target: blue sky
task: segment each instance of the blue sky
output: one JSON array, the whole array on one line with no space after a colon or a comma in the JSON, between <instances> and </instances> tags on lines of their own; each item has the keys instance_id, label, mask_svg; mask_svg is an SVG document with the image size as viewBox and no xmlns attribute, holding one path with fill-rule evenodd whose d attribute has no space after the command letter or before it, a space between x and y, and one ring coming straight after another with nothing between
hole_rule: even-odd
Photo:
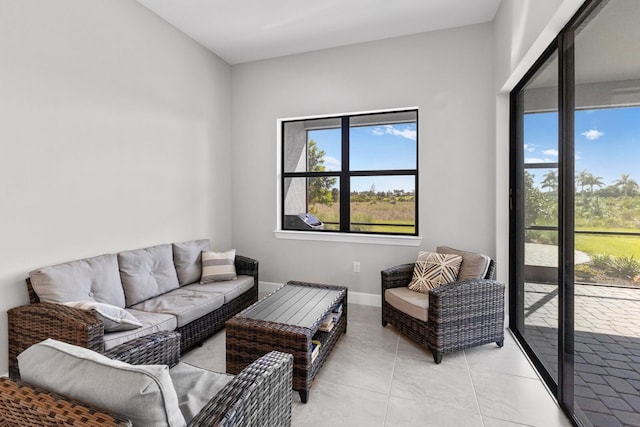
<instances>
[{"instance_id":1,"label":"blue sky","mask_svg":"<svg viewBox=\"0 0 640 427\"><path fill-rule=\"evenodd\" d=\"M350 131L350 162L351 170L403 169L416 169L416 124L412 123L402 124L352 127ZM327 170L338 171L341 166L341 146L340 129L323 129L308 131L308 139L316 141L318 147L325 151L324 164ZM376 191L390 191L402 189L406 191L415 191L414 176L389 176L385 177L358 177L351 180L351 191L369 191L374 184Z\"/></svg>"},{"instance_id":2,"label":"blue sky","mask_svg":"<svg viewBox=\"0 0 640 427\"><path fill-rule=\"evenodd\" d=\"M610 185L619 178L622 173L631 173L631 178L640 184L640 107L625 107L585 110L577 111L575 117L575 135L576 153L575 168L576 172L586 170L596 176L601 176L605 186ZM524 121L525 159L525 163L558 162L557 132L558 134L557 113L538 113L525 115ZM538 184L547 170L531 170L535 175L535 180Z\"/></svg>"}]
</instances>

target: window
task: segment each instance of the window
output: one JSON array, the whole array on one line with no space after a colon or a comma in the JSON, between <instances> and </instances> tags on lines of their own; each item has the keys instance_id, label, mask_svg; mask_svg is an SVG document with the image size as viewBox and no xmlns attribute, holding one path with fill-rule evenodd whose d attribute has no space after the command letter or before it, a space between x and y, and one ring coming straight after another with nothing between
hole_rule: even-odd
<instances>
[{"instance_id":1,"label":"window","mask_svg":"<svg viewBox=\"0 0 640 427\"><path fill-rule=\"evenodd\" d=\"M328 232L407 235L418 235L417 195L418 181L417 154L418 150L417 109L288 120L281 120L282 179L281 184L281 222L283 230L296 230Z\"/></svg>"}]
</instances>

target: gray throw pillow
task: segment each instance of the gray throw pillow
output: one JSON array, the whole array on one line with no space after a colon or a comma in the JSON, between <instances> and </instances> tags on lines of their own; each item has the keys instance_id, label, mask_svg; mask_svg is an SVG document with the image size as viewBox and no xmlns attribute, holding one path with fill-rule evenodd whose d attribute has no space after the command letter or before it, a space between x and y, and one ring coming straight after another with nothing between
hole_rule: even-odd
<instances>
[{"instance_id":1,"label":"gray throw pillow","mask_svg":"<svg viewBox=\"0 0 640 427\"><path fill-rule=\"evenodd\" d=\"M84 310L95 310L98 317L103 323L105 332L115 332L136 329L142 327L142 323L130 313L125 310L125 309L107 304L87 301L80 301L76 302L68 302L63 304L65 305Z\"/></svg>"},{"instance_id":2,"label":"gray throw pillow","mask_svg":"<svg viewBox=\"0 0 640 427\"><path fill-rule=\"evenodd\" d=\"M201 257L202 251L210 251L210 242L206 239L202 239L173 244L173 258L180 286L197 282L201 279L202 267Z\"/></svg>"}]
</instances>

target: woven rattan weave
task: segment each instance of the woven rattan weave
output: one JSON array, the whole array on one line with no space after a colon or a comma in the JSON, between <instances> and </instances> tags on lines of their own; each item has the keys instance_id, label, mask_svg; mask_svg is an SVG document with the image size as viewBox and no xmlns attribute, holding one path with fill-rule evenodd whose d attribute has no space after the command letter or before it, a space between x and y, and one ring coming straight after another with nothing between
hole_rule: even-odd
<instances>
[{"instance_id":1,"label":"woven rattan weave","mask_svg":"<svg viewBox=\"0 0 640 427\"><path fill-rule=\"evenodd\" d=\"M481 279L473 279L442 285L429 291L429 302L427 323L391 306L385 299L385 291L390 288L407 287L413 276L414 263L400 265L381 271L382 325L391 324L402 333L432 352L435 363L440 363L444 353L449 353L484 344L495 342L502 348L504 337L504 284L493 280L495 276L495 263L492 259L485 277Z\"/></svg>"},{"instance_id":2,"label":"woven rattan weave","mask_svg":"<svg viewBox=\"0 0 640 427\"><path fill-rule=\"evenodd\" d=\"M312 382L333 348L339 337L346 333L347 323L347 287L294 281L290 281L286 285L227 321L226 326L226 364L228 373L237 373L254 360L269 351L276 350L292 354L294 358L293 371L293 389L299 392L302 403L306 403ZM278 301L278 309L290 313L292 321L285 320L286 316L268 316L279 321L273 321L257 318L256 309L272 303L280 294L288 291L288 287L297 287L319 292L319 295L307 295L299 301ZM329 333L318 330L324 316L342 302L342 317ZM320 351L316 359L312 361L311 346L312 338L321 341ZM312 298L317 298L321 305L319 310L314 311L313 304L305 305ZM309 322L309 315L312 311L314 318Z\"/></svg>"}]
</instances>

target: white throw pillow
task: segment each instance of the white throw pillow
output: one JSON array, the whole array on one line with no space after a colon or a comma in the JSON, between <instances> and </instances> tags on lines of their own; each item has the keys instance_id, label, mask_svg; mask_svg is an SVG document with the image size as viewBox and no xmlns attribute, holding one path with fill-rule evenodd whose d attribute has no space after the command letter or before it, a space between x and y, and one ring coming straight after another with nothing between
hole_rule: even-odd
<instances>
[{"instance_id":1,"label":"white throw pillow","mask_svg":"<svg viewBox=\"0 0 640 427\"><path fill-rule=\"evenodd\" d=\"M166 365L134 365L110 359L91 350L50 339L48 339L30 347L17 357L22 381L92 405L109 410L130 419L135 426L150 427L162 426L181 427L185 426L186 422L180 410L177 395Z\"/></svg>"},{"instance_id":2,"label":"white throw pillow","mask_svg":"<svg viewBox=\"0 0 640 427\"><path fill-rule=\"evenodd\" d=\"M99 319L103 321L105 332L112 332L130 330L142 327L142 323L130 313L119 307L107 304L88 301L78 301L74 302L66 302L65 305L84 310L89 310L94 309L98 315Z\"/></svg>"}]
</instances>

